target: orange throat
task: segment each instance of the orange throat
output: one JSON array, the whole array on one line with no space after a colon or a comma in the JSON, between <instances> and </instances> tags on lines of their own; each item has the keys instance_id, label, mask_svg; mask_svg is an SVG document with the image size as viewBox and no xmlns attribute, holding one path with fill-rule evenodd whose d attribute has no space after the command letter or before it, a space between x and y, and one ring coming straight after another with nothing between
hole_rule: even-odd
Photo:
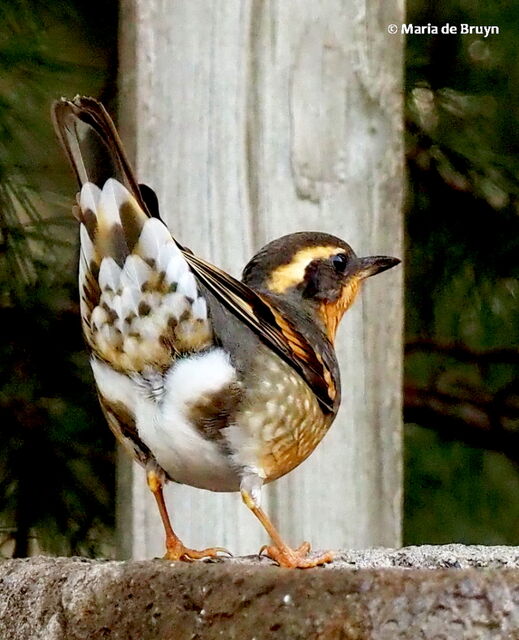
<instances>
[{"instance_id":1,"label":"orange throat","mask_svg":"<svg viewBox=\"0 0 519 640\"><path fill-rule=\"evenodd\" d=\"M344 287L340 296L336 301L323 303L319 308L319 312L325 328L327 336L332 343L334 342L338 326L344 314L353 303L360 289L360 280L356 279L347 283Z\"/></svg>"}]
</instances>

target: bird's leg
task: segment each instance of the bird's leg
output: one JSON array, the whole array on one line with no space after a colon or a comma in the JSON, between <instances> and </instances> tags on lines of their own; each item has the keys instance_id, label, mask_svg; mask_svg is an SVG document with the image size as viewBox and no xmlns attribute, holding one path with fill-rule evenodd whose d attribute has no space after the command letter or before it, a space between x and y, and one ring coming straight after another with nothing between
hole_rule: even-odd
<instances>
[{"instance_id":1,"label":"bird's leg","mask_svg":"<svg viewBox=\"0 0 519 640\"><path fill-rule=\"evenodd\" d=\"M178 560L185 561L190 561L207 557L217 557L219 552L231 555L226 549L218 547L214 547L201 550L196 550L185 547L182 542L175 533L172 527L163 494L163 488L165 480L163 472L158 470L155 466L149 466L146 471L147 483L156 500L159 511L165 531L166 539L165 541L166 549L165 559L174 561Z\"/></svg>"},{"instance_id":2,"label":"bird's leg","mask_svg":"<svg viewBox=\"0 0 519 640\"><path fill-rule=\"evenodd\" d=\"M259 520L271 538L273 545L266 545L260 550L260 554L264 554L278 563L281 567L290 568L312 568L332 561L334 556L331 551L312 557L307 557L312 547L308 542L303 542L298 548L293 549L286 544L270 519L260 506L261 489L262 481L260 477L252 473L245 473L242 479L241 488L242 498L245 504Z\"/></svg>"}]
</instances>

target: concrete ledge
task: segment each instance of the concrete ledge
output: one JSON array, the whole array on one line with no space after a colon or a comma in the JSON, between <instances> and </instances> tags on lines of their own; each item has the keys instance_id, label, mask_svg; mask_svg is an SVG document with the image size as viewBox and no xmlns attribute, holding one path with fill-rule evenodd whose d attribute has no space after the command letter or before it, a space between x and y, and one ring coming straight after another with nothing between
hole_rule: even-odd
<instances>
[{"instance_id":1,"label":"concrete ledge","mask_svg":"<svg viewBox=\"0 0 519 640\"><path fill-rule=\"evenodd\" d=\"M445 547L419 547L396 550L343 551L336 562L328 567L304 571L282 570L265 559L245 558L187 565L163 561L125 562L40 557L24 560L7 560L0 563L0 639L5 640L113 640L256 639L441 640L519 639L519 547L468 547L449 545Z\"/></svg>"}]
</instances>

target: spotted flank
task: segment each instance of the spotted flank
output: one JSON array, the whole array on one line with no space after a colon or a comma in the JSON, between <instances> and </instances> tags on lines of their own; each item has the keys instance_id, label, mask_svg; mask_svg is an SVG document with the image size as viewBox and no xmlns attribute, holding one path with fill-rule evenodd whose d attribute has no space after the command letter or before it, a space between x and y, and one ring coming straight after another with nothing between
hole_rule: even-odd
<instances>
[{"instance_id":1,"label":"spotted flank","mask_svg":"<svg viewBox=\"0 0 519 640\"><path fill-rule=\"evenodd\" d=\"M175 355L200 350L212 344L212 332L205 299L200 295L194 275L167 228L159 219L148 217L132 194L117 180L109 178L101 189L91 182L86 182L82 187L79 199L79 210L81 247L79 277L82 322L87 341L97 357L122 372L141 372L148 367L163 369L168 367Z\"/></svg>"}]
</instances>

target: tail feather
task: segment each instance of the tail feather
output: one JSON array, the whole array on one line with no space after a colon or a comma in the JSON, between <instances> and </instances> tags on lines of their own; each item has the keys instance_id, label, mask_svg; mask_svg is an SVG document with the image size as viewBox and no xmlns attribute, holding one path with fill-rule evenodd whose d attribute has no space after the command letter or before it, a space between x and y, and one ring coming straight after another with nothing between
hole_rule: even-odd
<instances>
[{"instance_id":1,"label":"tail feather","mask_svg":"<svg viewBox=\"0 0 519 640\"><path fill-rule=\"evenodd\" d=\"M137 201L148 217L151 216L121 142L113 121L102 104L93 98L81 96L77 96L72 100L62 99L54 102L52 106L52 117L55 130L74 171L80 187L87 183L91 183L102 189L108 179L113 178L125 186Z\"/></svg>"},{"instance_id":2,"label":"tail feather","mask_svg":"<svg viewBox=\"0 0 519 640\"><path fill-rule=\"evenodd\" d=\"M72 100L63 99L53 102L52 115L55 130L76 175L80 188L78 206L74 207L74 214L86 229L96 251L96 261L98 265L103 257L111 257L121 266L138 241L144 224L149 217L158 217L158 206L155 194L150 188L138 184L128 160L113 121L102 104L93 98L77 96Z\"/></svg>"},{"instance_id":3,"label":"tail feather","mask_svg":"<svg viewBox=\"0 0 519 640\"><path fill-rule=\"evenodd\" d=\"M184 250L171 235L166 226L158 217L157 199L150 188L140 188L133 174L112 121L103 106L91 98L76 97L73 101L61 100L53 104L53 118L56 131L78 179L80 187L75 214L79 221L81 242L79 272L80 305L84 334L93 353L116 370L126 372L142 371L147 368L167 369L177 354L204 349L213 344L212 327L206 303L186 259Z\"/></svg>"}]
</instances>

